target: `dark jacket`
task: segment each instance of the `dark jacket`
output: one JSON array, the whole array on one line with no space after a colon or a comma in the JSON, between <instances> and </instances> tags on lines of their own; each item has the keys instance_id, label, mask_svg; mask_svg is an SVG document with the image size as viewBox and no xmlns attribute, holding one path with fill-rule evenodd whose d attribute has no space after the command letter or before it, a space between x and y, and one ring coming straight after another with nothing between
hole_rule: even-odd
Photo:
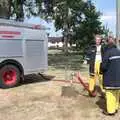
<instances>
[{"instance_id":1,"label":"dark jacket","mask_svg":"<svg viewBox=\"0 0 120 120\"><path fill-rule=\"evenodd\" d=\"M89 72L91 76L94 76L94 70L95 66L94 68L95 62L95 60L97 49L96 45L91 45L90 47L86 49L85 54L86 55L85 58L88 62L89 66ZM105 45L102 45L101 48L101 58L104 54L105 48Z\"/></svg>"},{"instance_id":2,"label":"dark jacket","mask_svg":"<svg viewBox=\"0 0 120 120\"><path fill-rule=\"evenodd\" d=\"M101 65L101 69L103 73L103 84L104 88L109 89L120 89L120 51L115 45L111 45L109 46L108 46L107 50L104 55L103 58L102 64Z\"/></svg>"}]
</instances>

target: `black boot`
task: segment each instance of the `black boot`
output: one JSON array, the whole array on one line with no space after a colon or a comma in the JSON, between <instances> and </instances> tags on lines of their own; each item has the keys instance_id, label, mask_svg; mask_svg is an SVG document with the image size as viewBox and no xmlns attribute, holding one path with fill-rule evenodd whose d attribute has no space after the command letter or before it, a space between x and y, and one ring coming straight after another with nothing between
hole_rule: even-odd
<instances>
[{"instance_id":1,"label":"black boot","mask_svg":"<svg viewBox=\"0 0 120 120\"><path fill-rule=\"evenodd\" d=\"M112 113L108 113L107 111L103 111L103 115L104 114L108 116L113 116L118 112Z\"/></svg>"},{"instance_id":2,"label":"black boot","mask_svg":"<svg viewBox=\"0 0 120 120\"><path fill-rule=\"evenodd\" d=\"M97 91L95 90L91 91L93 92L89 92L89 96L92 97L96 97L97 93Z\"/></svg>"}]
</instances>

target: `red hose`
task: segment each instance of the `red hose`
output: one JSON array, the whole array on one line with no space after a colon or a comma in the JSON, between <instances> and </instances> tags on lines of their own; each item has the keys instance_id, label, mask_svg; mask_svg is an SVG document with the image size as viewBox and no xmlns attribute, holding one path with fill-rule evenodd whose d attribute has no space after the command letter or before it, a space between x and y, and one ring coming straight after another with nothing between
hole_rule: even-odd
<instances>
[{"instance_id":1,"label":"red hose","mask_svg":"<svg viewBox=\"0 0 120 120\"><path fill-rule=\"evenodd\" d=\"M95 97L96 96L96 92L91 92L88 87L87 85L86 87L86 82L85 84L79 74L79 71L76 76L79 81L88 92L91 96Z\"/></svg>"},{"instance_id":2,"label":"red hose","mask_svg":"<svg viewBox=\"0 0 120 120\"><path fill-rule=\"evenodd\" d=\"M87 90L90 95L94 97L96 96L96 93L95 92L91 92L88 87L89 86L88 83L84 83L82 78L80 77L79 72L76 74L76 77L79 82L71 80L52 80L58 82L71 83L72 82L73 83L80 84L85 88L83 89Z\"/></svg>"},{"instance_id":3,"label":"red hose","mask_svg":"<svg viewBox=\"0 0 120 120\"><path fill-rule=\"evenodd\" d=\"M80 84L80 82L72 81L73 80L52 80L58 82L71 83L71 81L73 82L72 83Z\"/></svg>"}]
</instances>

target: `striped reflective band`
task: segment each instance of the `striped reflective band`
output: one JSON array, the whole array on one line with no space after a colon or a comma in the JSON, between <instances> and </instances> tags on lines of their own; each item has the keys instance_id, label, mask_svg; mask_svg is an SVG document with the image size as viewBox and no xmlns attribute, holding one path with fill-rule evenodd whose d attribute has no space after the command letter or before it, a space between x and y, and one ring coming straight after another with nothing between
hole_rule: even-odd
<instances>
[{"instance_id":1,"label":"striped reflective band","mask_svg":"<svg viewBox=\"0 0 120 120\"><path fill-rule=\"evenodd\" d=\"M114 57L110 57L109 60L118 59L120 59L120 56L112 56Z\"/></svg>"},{"instance_id":2,"label":"striped reflective band","mask_svg":"<svg viewBox=\"0 0 120 120\"><path fill-rule=\"evenodd\" d=\"M89 60L91 59L87 57L84 59Z\"/></svg>"}]
</instances>

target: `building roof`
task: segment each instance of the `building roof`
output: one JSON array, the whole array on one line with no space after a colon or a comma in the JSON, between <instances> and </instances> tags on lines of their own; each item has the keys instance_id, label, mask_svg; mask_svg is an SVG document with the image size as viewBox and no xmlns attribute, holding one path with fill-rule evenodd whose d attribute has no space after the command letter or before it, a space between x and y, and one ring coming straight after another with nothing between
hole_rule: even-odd
<instances>
[{"instance_id":1,"label":"building roof","mask_svg":"<svg viewBox=\"0 0 120 120\"><path fill-rule=\"evenodd\" d=\"M63 42L63 37L48 37L48 42L53 42L51 43L59 42Z\"/></svg>"}]
</instances>

